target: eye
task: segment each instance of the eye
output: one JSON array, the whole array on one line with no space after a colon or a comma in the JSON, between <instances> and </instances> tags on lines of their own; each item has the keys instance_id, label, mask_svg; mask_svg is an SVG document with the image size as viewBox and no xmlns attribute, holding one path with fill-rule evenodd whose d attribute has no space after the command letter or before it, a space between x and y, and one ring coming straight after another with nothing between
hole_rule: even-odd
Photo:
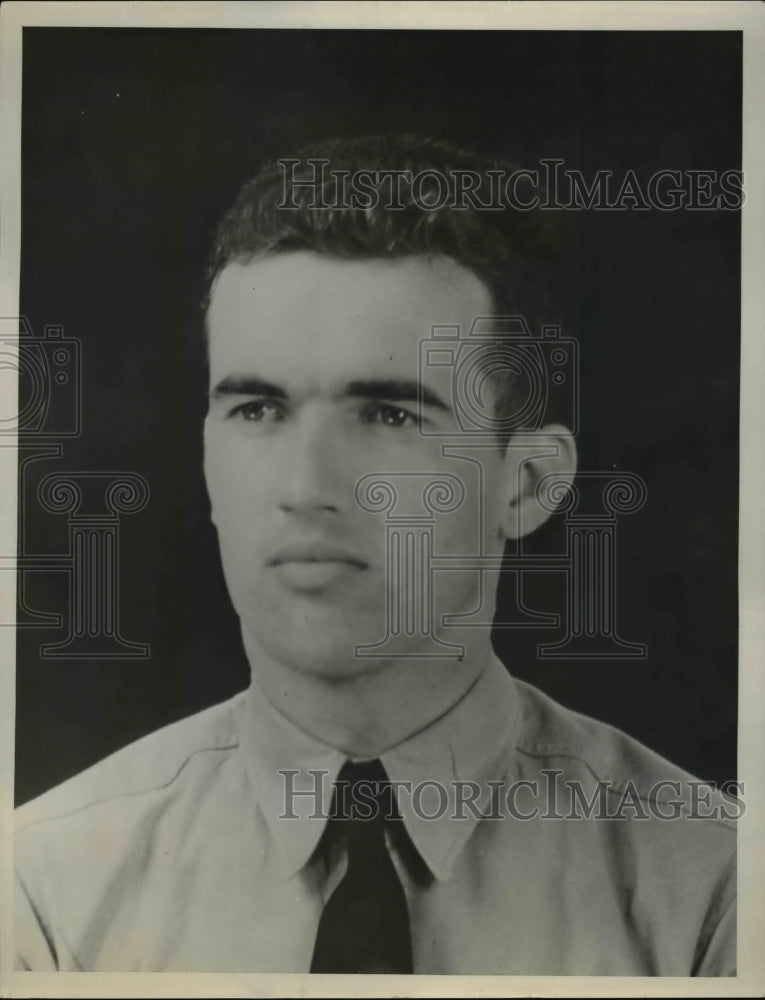
<instances>
[{"instance_id":1,"label":"eye","mask_svg":"<svg viewBox=\"0 0 765 1000\"><path fill-rule=\"evenodd\" d=\"M229 418L237 418L248 423L274 423L284 419L283 407L278 403L272 400L252 400L234 407L229 413Z\"/></svg>"},{"instance_id":2,"label":"eye","mask_svg":"<svg viewBox=\"0 0 765 1000\"><path fill-rule=\"evenodd\" d=\"M366 407L361 417L367 424L378 424L388 427L395 428L418 425L418 419L414 414L403 408L391 404L375 403Z\"/></svg>"}]
</instances>

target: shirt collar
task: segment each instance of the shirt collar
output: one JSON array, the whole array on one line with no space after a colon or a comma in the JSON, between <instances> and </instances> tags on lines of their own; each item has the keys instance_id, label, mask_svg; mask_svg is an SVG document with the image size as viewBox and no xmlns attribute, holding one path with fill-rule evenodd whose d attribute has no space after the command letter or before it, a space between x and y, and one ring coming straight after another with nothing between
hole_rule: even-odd
<instances>
[{"instance_id":1,"label":"shirt collar","mask_svg":"<svg viewBox=\"0 0 765 1000\"><path fill-rule=\"evenodd\" d=\"M491 796L490 780L498 775L497 765L503 750L516 734L520 713L513 680L499 660L491 653L485 669L464 696L443 715L380 756L390 779L400 784L397 803L409 836L435 877L448 880L460 851L473 831L479 813L488 810ZM290 878L308 862L323 832L332 797L332 785L347 755L301 730L268 702L254 678L249 690L243 737L246 766L276 849L281 873ZM463 804L473 796L461 782L474 782L478 789L473 807Z\"/></svg>"}]
</instances>

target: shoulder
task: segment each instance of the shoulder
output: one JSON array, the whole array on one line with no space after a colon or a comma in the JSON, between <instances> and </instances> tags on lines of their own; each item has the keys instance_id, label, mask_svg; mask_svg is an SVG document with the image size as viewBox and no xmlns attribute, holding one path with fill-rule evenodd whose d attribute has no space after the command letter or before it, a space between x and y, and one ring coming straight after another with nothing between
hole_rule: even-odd
<instances>
[{"instance_id":1,"label":"shoulder","mask_svg":"<svg viewBox=\"0 0 765 1000\"><path fill-rule=\"evenodd\" d=\"M743 806L650 749L638 740L613 726L566 708L531 684L515 679L521 705L521 721L514 748L530 769L550 768L559 769L565 777L571 776L590 788L600 784L611 799L629 797L629 801L651 804L669 800L682 801L684 812L697 810L693 818L709 820L731 832L736 830L733 820L743 813ZM659 819L666 815L659 809Z\"/></svg>"},{"instance_id":2,"label":"shoulder","mask_svg":"<svg viewBox=\"0 0 765 1000\"><path fill-rule=\"evenodd\" d=\"M132 743L17 809L16 814L16 834L84 813L101 804L115 804L119 799L136 798L173 786L183 774L191 760L200 756L218 756L235 748L239 739L239 717L244 694L240 693L231 699L164 727Z\"/></svg>"},{"instance_id":3,"label":"shoulder","mask_svg":"<svg viewBox=\"0 0 765 1000\"><path fill-rule=\"evenodd\" d=\"M563 707L535 687L515 679L522 720L513 743L516 768L524 782L537 789L540 819L563 819L567 822L539 824L535 831L546 844L553 840L557 857L576 858L575 867L592 895L590 912L595 920L599 911L597 899L610 895L627 907L625 919L636 928L656 958L656 967L679 970L670 974L731 974L735 962L736 821L745 811L743 798L730 797L675 765L619 729Z\"/></svg>"},{"instance_id":4,"label":"shoulder","mask_svg":"<svg viewBox=\"0 0 765 1000\"><path fill-rule=\"evenodd\" d=\"M243 694L165 727L134 742L17 810L14 855L16 874L16 933L21 968L90 967L90 952L97 953L108 924L138 906L159 907L166 896L168 884L184 870L179 859L184 844L205 842L216 828L217 818L232 801L241 801L236 762Z\"/></svg>"}]
</instances>

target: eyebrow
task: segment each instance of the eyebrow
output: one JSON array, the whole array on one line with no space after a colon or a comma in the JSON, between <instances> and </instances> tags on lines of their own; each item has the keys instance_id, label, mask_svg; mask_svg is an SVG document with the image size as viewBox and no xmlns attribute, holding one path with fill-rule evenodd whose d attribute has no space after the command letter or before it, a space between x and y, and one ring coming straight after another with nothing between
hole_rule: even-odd
<instances>
[{"instance_id":1,"label":"eyebrow","mask_svg":"<svg viewBox=\"0 0 765 1000\"><path fill-rule=\"evenodd\" d=\"M255 376L234 377L229 375L216 385L210 395L215 399L231 395L242 396L263 396L271 398L286 399L288 394L283 388Z\"/></svg>"},{"instance_id":2,"label":"eyebrow","mask_svg":"<svg viewBox=\"0 0 765 1000\"><path fill-rule=\"evenodd\" d=\"M344 391L344 395L354 398L385 400L393 402L420 402L427 406L443 410L449 410L446 402L439 396L424 386L421 382L414 380L387 379L387 380L353 381L347 384Z\"/></svg>"},{"instance_id":3,"label":"eyebrow","mask_svg":"<svg viewBox=\"0 0 765 1000\"><path fill-rule=\"evenodd\" d=\"M383 380L355 380L347 383L340 395L350 398L356 398L416 403L420 402L425 405L446 411L450 408L443 399L416 380L385 379ZM240 377L228 376L216 385L210 394L215 399L231 395L244 396L263 396L275 399L287 399L288 395L284 388L255 376L246 376Z\"/></svg>"}]
</instances>

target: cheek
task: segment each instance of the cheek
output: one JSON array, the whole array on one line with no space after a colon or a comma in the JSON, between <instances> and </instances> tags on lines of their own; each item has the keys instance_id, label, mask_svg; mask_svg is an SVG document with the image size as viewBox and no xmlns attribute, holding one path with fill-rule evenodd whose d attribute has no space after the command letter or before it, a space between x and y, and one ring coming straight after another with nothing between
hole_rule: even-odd
<instances>
[{"instance_id":1,"label":"cheek","mask_svg":"<svg viewBox=\"0 0 765 1000\"><path fill-rule=\"evenodd\" d=\"M504 539L501 532L501 503L491 495L479 497L474 494L466 497L459 509L438 519L435 526L435 552L446 552L468 556L495 555L504 549Z\"/></svg>"},{"instance_id":2,"label":"cheek","mask_svg":"<svg viewBox=\"0 0 765 1000\"><path fill-rule=\"evenodd\" d=\"M506 490L504 470L500 468L494 468L486 477L486 482L482 504L484 523L484 537L496 539L499 535L501 541L501 527L504 522L506 508L509 501Z\"/></svg>"},{"instance_id":3,"label":"cheek","mask_svg":"<svg viewBox=\"0 0 765 1000\"><path fill-rule=\"evenodd\" d=\"M252 474L251 470L242 464L229 463L219 454L205 463L205 476L211 511L211 519L220 535L240 535L243 542L265 502L264 492L265 480Z\"/></svg>"},{"instance_id":4,"label":"cheek","mask_svg":"<svg viewBox=\"0 0 765 1000\"><path fill-rule=\"evenodd\" d=\"M502 528L504 521L505 499L497 493L489 493L485 500L483 511L484 538L487 549L493 551L504 547L504 537Z\"/></svg>"},{"instance_id":5,"label":"cheek","mask_svg":"<svg viewBox=\"0 0 765 1000\"><path fill-rule=\"evenodd\" d=\"M203 467L206 486L212 509L213 521L216 522L216 511L225 496L226 491L224 487L226 480L224 471L229 463L223 457L223 447L208 419L204 431L204 448Z\"/></svg>"},{"instance_id":6,"label":"cheek","mask_svg":"<svg viewBox=\"0 0 765 1000\"><path fill-rule=\"evenodd\" d=\"M470 556L480 555L481 519L479 506L467 498L458 509L451 513L440 517L436 520L434 535L434 549L436 553Z\"/></svg>"},{"instance_id":7,"label":"cheek","mask_svg":"<svg viewBox=\"0 0 765 1000\"><path fill-rule=\"evenodd\" d=\"M225 525L226 520L230 515L230 510L233 500L242 493L242 485L238 477L232 474L217 452L211 455L209 449L205 459L204 468L206 485L211 507L211 515L213 523L219 528Z\"/></svg>"},{"instance_id":8,"label":"cheek","mask_svg":"<svg viewBox=\"0 0 765 1000\"><path fill-rule=\"evenodd\" d=\"M264 494L271 477L264 474L265 463L262 456L254 456L252 445L247 445L229 433L221 433L217 428L207 429L205 436L204 473L214 521L228 513L233 514L252 505L256 505L260 496Z\"/></svg>"}]
</instances>

